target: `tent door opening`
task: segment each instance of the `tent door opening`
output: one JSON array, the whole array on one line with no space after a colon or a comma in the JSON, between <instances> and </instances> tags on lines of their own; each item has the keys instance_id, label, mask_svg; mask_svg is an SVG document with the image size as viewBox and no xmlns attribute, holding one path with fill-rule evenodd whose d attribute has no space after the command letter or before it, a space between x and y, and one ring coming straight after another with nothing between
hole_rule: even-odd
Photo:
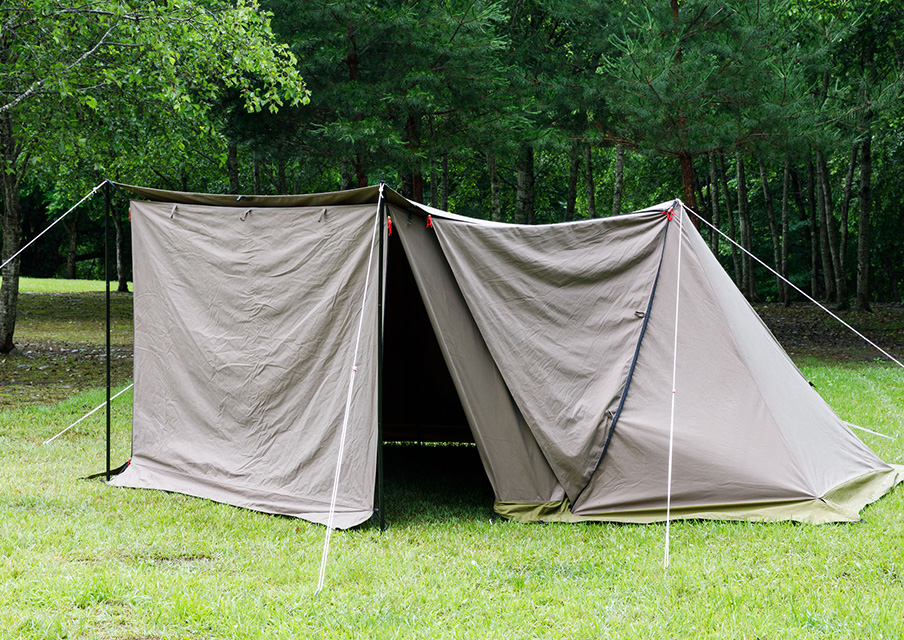
<instances>
[{"instance_id":1,"label":"tent door opening","mask_svg":"<svg viewBox=\"0 0 904 640\"><path fill-rule=\"evenodd\" d=\"M383 442L440 442L473 443L474 439L452 379L447 367L403 248L397 233L389 237L384 330L383 396Z\"/></svg>"}]
</instances>

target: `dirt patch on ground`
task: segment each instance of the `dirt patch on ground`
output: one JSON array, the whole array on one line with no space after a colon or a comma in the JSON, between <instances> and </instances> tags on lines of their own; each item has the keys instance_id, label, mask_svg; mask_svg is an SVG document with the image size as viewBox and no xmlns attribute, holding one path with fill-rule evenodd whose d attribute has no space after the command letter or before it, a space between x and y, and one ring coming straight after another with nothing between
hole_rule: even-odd
<instances>
[{"instance_id":1,"label":"dirt patch on ground","mask_svg":"<svg viewBox=\"0 0 904 640\"><path fill-rule=\"evenodd\" d=\"M0 355L0 409L16 406L54 402L67 398L80 391L101 387L106 384L106 355L105 340L106 312L105 297L102 292L80 293L21 293L19 300L16 339L18 354ZM133 379L133 315L131 294L116 294L111 295L111 376L114 386Z\"/></svg>"},{"instance_id":2,"label":"dirt patch on ground","mask_svg":"<svg viewBox=\"0 0 904 640\"><path fill-rule=\"evenodd\" d=\"M757 304L755 308L778 340L795 361L852 362L889 361L885 356L850 329L821 309L810 303L798 303L788 307L778 304ZM897 359L904 362L904 304L874 304L872 312L842 311L831 310L845 322Z\"/></svg>"}]
</instances>

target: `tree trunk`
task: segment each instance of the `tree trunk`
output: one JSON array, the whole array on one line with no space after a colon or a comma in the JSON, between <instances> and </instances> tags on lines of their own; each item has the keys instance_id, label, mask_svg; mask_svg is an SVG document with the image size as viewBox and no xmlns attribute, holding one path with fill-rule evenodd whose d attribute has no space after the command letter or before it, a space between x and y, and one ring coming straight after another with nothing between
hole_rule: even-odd
<instances>
[{"instance_id":1,"label":"tree trunk","mask_svg":"<svg viewBox=\"0 0 904 640\"><path fill-rule=\"evenodd\" d=\"M67 254L66 279L77 279L77 260L78 238L78 227L80 212L76 209L69 217L68 221L64 220L63 224L69 234L69 238Z\"/></svg>"},{"instance_id":2,"label":"tree trunk","mask_svg":"<svg viewBox=\"0 0 904 640\"><path fill-rule=\"evenodd\" d=\"M749 201L746 180L745 164L742 157L739 153L736 157L736 169L738 193L738 214L741 238L741 245L745 250L742 257L743 289L745 296L752 301L756 298L755 280L753 271L752 250L752 232L749 213Z\"/></svg>"},{"instance_id":3,"label":"tree trunk","mask_svg":"<svg viewBox=\"0 0 904 640\"><path fill-rule=\"evenodd\" d=\"M354 188L356 184L355 178L351 161L343 157L340 161L340 190L348 190Z\"/></svg>"},{"instance_id":4,"label":"tree trunk","mask_svg":"<svg viewBox=\"0 0 904 640\"><path fill-rule=\"evenodd\" d=\"M725 197L726 205L726 210L729 221L729 237L731 241L731 251L735 282L739 289L743 290L742 267L739 252L737 245L737 227L732 204L728 187L724 158L720 154L719 162L721 189Z\"/></svg>"},{"instance_id":5,"label":"tree trunk","mask_svg":"<svg viewBox=\"0 0 904 640\"><path fill-rule=\"evenodd\" d=\"M839 237L834 211L834 202L831 195L831 188L830 175L825 158L818 150L817 155L817 171L822 174L822 187L824 191L826 234L835 280L835 301L840 309L845 309L849 307L847 280L843 268L842 259L840 254Z\"/></svg>"},{"instance_id":6,"label":"tree trunk","mask_svg":"<svg viewBox=\"0 0 904 640\"><path fill-rule=\"evenodd\" d=\"M566 206L565 221L573 221L575 213L577 194L577 186L580 170L581 150L577 144L573 146L569 155L569 169L567 189Z\"/></svg>"},{"instance_id":7,"label":"tree trunk","mask_svg":"<svg viewBox=\"0 0 904 640\"><path fill-rule=\"evenodd\" d=\"M788 263L789 255L789 247L790 241L789 236L790 230L789 219L790 201L791 169L790 160L786 157L784 164L781 219L781 263L779 271L784 279L781 284L780 290L781 300L785 307L790 306L791 298L791 288L789 284L789 267Z\"/></svg>"},{"instance_id":8,"label":"tree trunk","mask_svg":"<svg viewBox=\"0 0 904 640\"><path fill-rule=\"evenodd\" d=\"M447 211L449 210L449 198L450 192L448 158L448 152L442 154L441 159L441 172L440 195L440 209Z\"/></svg>"},{"instance_id":9,"label":"tree trunk","mask_svg":"<svg viewBox=\"0 0 904 640\"><path fill-rule=\"evenodd\" d=\"M261 169L260 162L256 153L254 153L252 157L252 181L253 183L252 187L254 196L261 194Z\"/></svg>"},{"instance_id":10,"label":"tree trunk","mask_svg":"<svg viewBox=\"0 0 904 640\"><path fill-rule=\"evenodd\" d=\"M871 192L871 175L872 171L871 158L871 131L867 127L867 133L862 145L862 150L860 164L860 184L857 256L858 260L857 269L856 299L855 303L857 310L871 311L869 299L870 236Z\"/></svg>"},{"instance_id":11,"label":"tree trunk","mask_svg":"<svg viewBox=\"0 0 904 640\"><path fill-rule=\"evenodd\" d=\"M21 177L18 166L20 150L13 134L12 116L7 112L0 115L0 160L3 164L0 168L0 186L3 198L2 243L0 250L0 264L4 263L19 250L20 241L21 207L19 192L19 184ZM7 354L16 349L13 340L17 315L17 307L19 288L20 258L16 258L3 268L0 289L0 353Z\"/></svg>"},{"instance_id":12,"label":"tree trunk","mask_svg":"<svg viewBox=\"0 0 904 640\"><path fill-rule=\"evenodd\" d=\"M881 260L882 266L888 280L889 284L890 297L891 301L898 303L902 302L901 292L898 285L898 278L896 266L896 261L891 254L886 252L881 255Z\"/></svg>"},{"instance_id":13,"label":"tree trunk","mask_svg":"<svg viewBox=\"0 0 904 640\"><path fill-rule=\"evenodd\" d=\"M807 165L807 205L806 212L809 223L810 253L810 295L815 299L819 298L819 232L817 220L814 175L812 162L808 160ZM803 205L802 185L798 184L799 204L802 213L804 212ZM794 172L793 176L798 175Z\"/></svg>"},{"instance_id":14,"label":"tree trunk","mask_svg":"<svg viewBox=\"0 0 904 640\"><path fill-rule=\"evenodd\" d=\"M239 168L237 144L230 141L227 145L227 158L226 165L230 192L233 194L240 194Z\"/></svg>"},{"instance_id":15,"label":"tree trunk","mask_svg":"<svg viewBox=\"0 0 904 640\"><path fill-rule=\"evenodd\" d=\"M487 163L490 183L491 197L491 219L498 222L502 221L501 196L501 183L498 175L496 155L492 152L487 152Z\"/></svg>"},{"instance_id":16,"label":"tree trunk","mask_svg":"<svg viewBox=\"0 0 904 640\"><path fill-rule=\"evenodd\" d=\"M592 158L592 150L589 142L585 142L584 147L584 167L585 187L587 199L587 207L588 217L592 219L597 217L595 202L595 188Z\"/></svg>"},{"instance_id":17,"label":"tree trunk","mask_svg":"<svg viewBox=\"0 0 904 640\"><path fill-rule=\"evenodd\" d=\"M764 198L764 204L767 216L773 248L773 262L775 271L780 274L782 273L781 255L781 245L777 220L775 214L773 197L769 186L766 168L762 157L758 158L759 169ZM781 277L776 277L777 295L778 299L784 299L784 285ZM783 203L783 215L786 208L785 203Z\"/></svg>"},{"instance_id":18,"label":"tree trunk","mask_svg":"<svg viewBox=\"0 0 904 640\"><path fill-rule=\"evenodd\" d=\"M849 216L850 204L853 192L853 180L859 152L860 144L858 141L853 146L843 189L840 216L840 227L839 252L841 269L842 273L846 273L846 260L849 230Z\"/></svg>"},{"instance_id":19,"label":"tree trunk","mask_svg":"<svg viewBox=\"0 0 904 640\"><path fill-rule=\"evenodd\" d=\"M355 173L358 188L366 187L368 183L363 154L359 153L355 155L354 165Z\"/></svg>"},{"instance_id":20,"label":"tree trunk","mask_svg":"<svg viewBox=\"0 0 904 640\"><path fill-rule=\"evenodd\" d=\"M688 152L680 152L678 157L680 162L683 192L684 194L684 204L694 211L699 212L694 186L695 181L694 176L693 156ZM699 229L699 222L694 216L693 221L695 226Z\"/></svg>"},{"instance_id":21,"label":"tree trunk","mask_svg":"<svg viewBox=\"0 0 904 640\"><path fill-rule=\"evenodd\" d=\"M612 215L619 215L621 211L622 196L623 192L624 174L625 146L623 142L616 143L615 153L616 153L615 159L613 191Z\"/></svg>"},{"instance_id":22,"label":"tree trunk","mask_svg":"<svg viewBox=\"0 0 904 640\"><path fill-rule=\"evenodd\" d=\"M833 300L837 298L835 286L834 267L831 255L827 231L825 192L823 183L825 174L819 169L818 155L817 153L816 178L816 190L819 226L819 240L824 282L825 286L826 300Z\"/></svg>"},{"instance_id":23,"label":"tree trunk","mask_svg":"<svg viewBox=\"0 0 904 640\"><path fill-rule=\"evenodd\" d=\"M532 146L525 146L520 151L517 163L517 187L515 217L515 221L520 224L534 224L534 200L535 196L534 187L535 182L534 169L534 155Z\"/></svg>"},{"instance_id":24,"label":"tree trunk","mask_svg":"<svg viewBox=\"0 0 904 640\"><path fill-rule=\"evenodd\" d=\"M124 245L124 237L122 221L119 215L112 211L111 216L115 231L115 254L117 278L117 292L128 293L128 277L125 266Z\"/></svg>"},{"instance_id":25,"label":"tree trunk","mask_svg":"<svg viewBox=\"0 0 904 640\"><path fill-rule=\"evenodd\" d=\"M286 171L286 164L285 160L281 159L277 161L277 193L280 195L286 195L288 191Z\"/></svg>"},{"instance_id":26,"label":"tree trunk","mask_svg":"<svg viewBox=\"0 0 904 640\"><path fill-rule=\"evenodd\" d=\"M436 158L431 156L429 160L430 170L430 190L431 198L430 205L436 208L439 208L439 173L436 164Z\"/></svg>"},{"instance_id":27,"label":"tree trunk","mask_svg":"<svg viewBox=\"0 0 904 640\"><path fill-rule=\"evenodd\" d=\"M717 257L719 252L719 242L720 238L719 234L716 230L720 228L721 219L719 204L719 189L717 177L715 158L715 154L709 153L709 163L710 199L712 207L712 222L714 229L710 229L709 233L711 250Z\"/></svg>"}]
</instances>

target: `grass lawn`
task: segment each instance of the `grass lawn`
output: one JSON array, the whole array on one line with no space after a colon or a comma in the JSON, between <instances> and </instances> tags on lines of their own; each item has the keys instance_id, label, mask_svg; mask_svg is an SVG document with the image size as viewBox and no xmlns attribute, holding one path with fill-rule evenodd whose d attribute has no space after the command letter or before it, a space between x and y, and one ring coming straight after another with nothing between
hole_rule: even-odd
<instances>
[{"instance_id":1,"label":"grass lawn","mask_svg":"<svg viewBox=\"0 0 904 640\"><path fill-rule=\"evenodd\" d=\"M269 516L181 495L118 489L81 477L102 470L104 458L103 415L98 413L48 445L41 443L102 402L102 297L95 292L51 291L45 282L41 293L23 295L20 340L24 355L0 358L0 574L0 638L96 638L126 640L270 638L904 638L904 486L865 509L861 524L821 525L673 522L670 571L662 568L664 525L526 525L492 519L492 496L472 447L431 448L414 459L411 450L399 447L387 451L387 532L367 526L334 534L325 590L314 597L325 528L298 520ZM804 373L844 419L896 437L890 440L866 433L858 434L886 461L904 465L904 371L856 355L828 363L820 352L800 351ZM120 357L115 381L120 389L131 381L131 294L114 295L114 341ZM114 464L129 457L130 392L114 402Z\"/></svg>"}]
</instances>

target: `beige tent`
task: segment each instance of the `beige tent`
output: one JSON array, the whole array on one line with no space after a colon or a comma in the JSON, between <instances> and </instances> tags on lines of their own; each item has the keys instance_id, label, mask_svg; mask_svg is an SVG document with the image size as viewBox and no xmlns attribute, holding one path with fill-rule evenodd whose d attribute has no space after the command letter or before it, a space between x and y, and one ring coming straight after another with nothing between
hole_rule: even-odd
<instances>
[{"instance_id":1,"label":"beige tent","mask_svg":"<svg viewBox=\"0 0 904 640\"><path fill-rule=\"evenodd\" d=\"M508 225L465 218L419 205L378 187L306 196L242 197L178 193L128 187L144 200L131 203L135 289L135 388L132 463L112 484L168 490L326 524L333 504L335 527L352 527L374 514L378 452L382 440L474 440L495 493L497 513L519 520L652 522L671 517L821 522L859 520L859 511L903 479L904 468L888 466L867 448L812 389L713 257L678 201L620 217L543 226Z\"/></svg>"}]
</instances>

